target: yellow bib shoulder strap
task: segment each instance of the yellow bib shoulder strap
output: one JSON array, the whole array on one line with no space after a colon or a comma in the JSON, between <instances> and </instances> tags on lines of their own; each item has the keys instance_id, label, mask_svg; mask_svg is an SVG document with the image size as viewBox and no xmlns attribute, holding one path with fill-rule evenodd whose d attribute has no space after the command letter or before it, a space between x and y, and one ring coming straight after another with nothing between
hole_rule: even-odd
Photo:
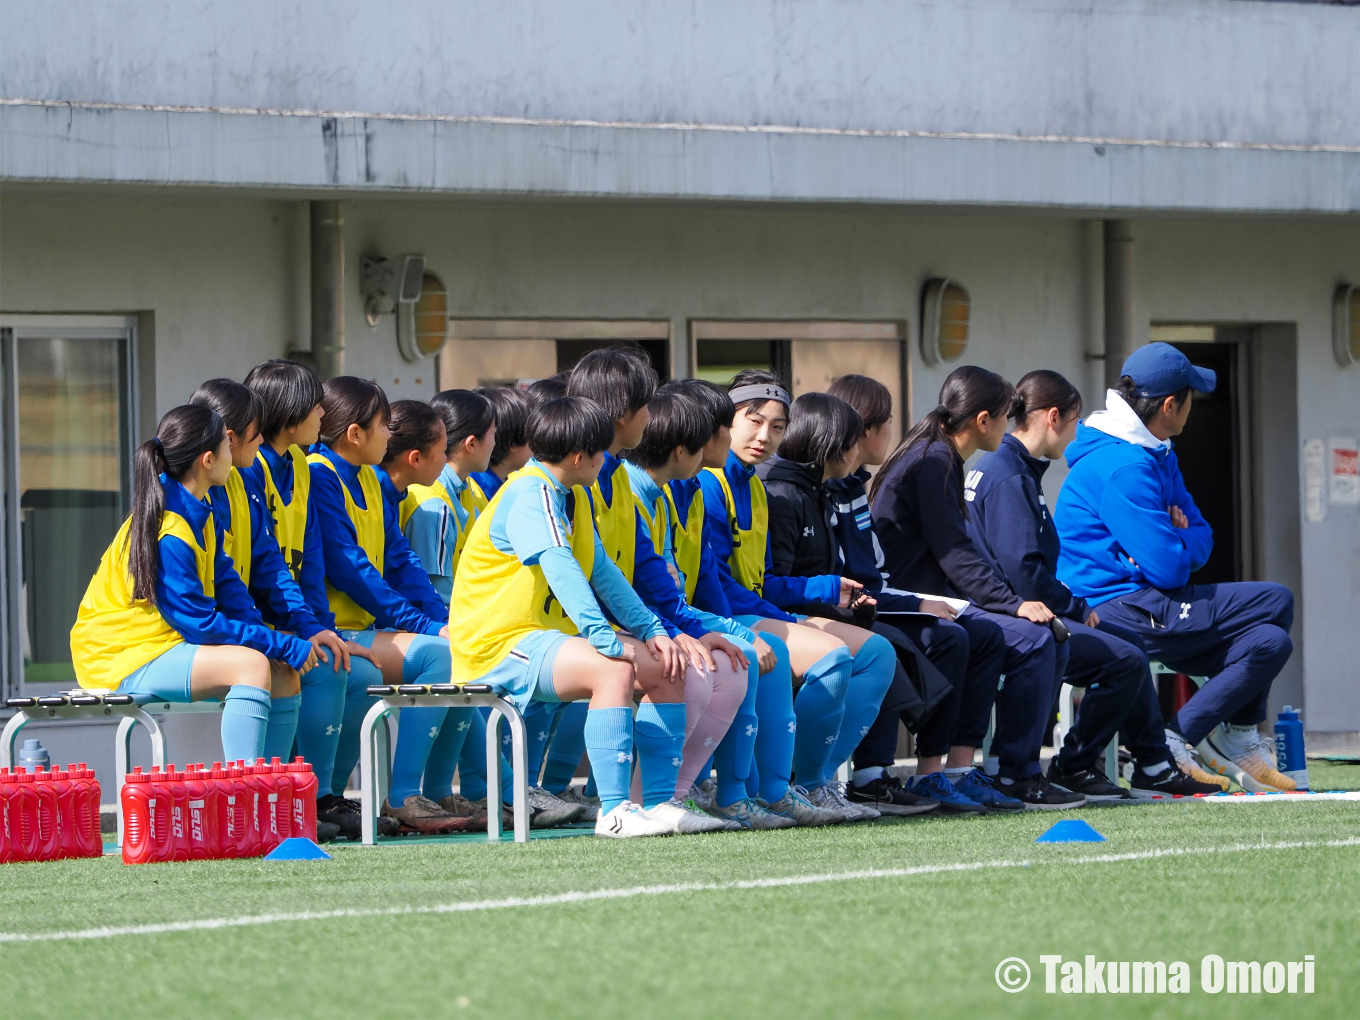
<instances>
[{"instance_id":1,"label":"yellow bib shoulder strap","mask_svg":"<svg viewBox=\"0 0 1360 1020\"><path fill-rule=\"evenodd\" d=\"M225 486L231 518L231 527L224 532L225 551L243 582L248 586L251 578L252 528L248 495L245 488L244 480L238 469L233 466Z\"/></svg>"},{"instance_id":2,"label":"yellow bib shoulder strap","mask_svg":"<svg viewBox=\"0 0 1360 1020\"><path fill-rule=\"evenodd\" d=\"M266 505L274 524L274 535L284 559L295 579L299 577L303 558L310 487L310 474L306 455L295 445L289 448L289 468L292 473L291 501L285 502L268 463L263 454L257 454L257 462L261 467L264 481Z\"/></svg>"},{"instance_id":3,"label":"yellow bib shoulder strap","mask_svg":"<svg viewBox=\"0 0 1360 1020\"><path fill-rule=\"evenodd\" d=\"M408 487L407 494L400 505L399 512L399 526L404 530L415 510L421 505L431 499L439 499L448 507L450 511L454 511L454 501L441 482L437 481L429 486L413 484Z\"/></svg>"},{"instance_id":4,"label":"yellow bib shoulder strap","mask_svg":"<svg viewBox=\"0 0 1360 1020\"><path fill-rule=\"evenodd\" d=\"M384 569L385 537L384 507L380 484L373 468L367 465L360 467L358 477L365 504L363 508L359 508L349 489L330 460L322 454L310 454L307 459L311 465L323 465L336 474L344 498L346 513L354 527L358 543L373 567L381 574ZM327 587L331 610L336 618L337 628L348 630L363 630L371 625L375 618L360 606L348 595L333 587L328 578Z\"/></svg>"},{"instance_id":5,"label":"yellow bib shoulder strap","mask_svg":"<svg viewBox=\"0 0 1360 1020\"><path fill-rule=\"evenodd\" d=\"M765 489L762 481L754 475L750 478L751 523L749 528L740 529L733 491L725 471L715 468L705 468L716 476L722 488L732 543L732 552L729 558L729 565L736 580L758 595L762 595L768 525L768 507Z\"/></svg>"},{"instance_id":6,"label":"yellow bib shoulder strap","mask_svg":"<svg viewBox=\"0 0 1360 1020\"><path fill-rule=\"evenodd\" d=\"M612 503L606 503L599 481L593 483L590 492L593 499L595 525L604 549L631 585L635 562L636 525L634 517L636 503L628 473L621 461L611 476Z\"/></svg>"},{"instance_id":7,"label":"yellow bib shoulder strap","mask_svg":"<svg viewBox=\"0 0 1360 1020\"><path fill-rule=\"evenodd\" d=\"M703 531L705 508L702 489L696 489L691 500L686 521L682 522L671 489L667 486L662 488L665 495L672 528L672 552L677 566L684 578L686 599L692 600L696 586L702 555Z\"/></svg>"}]
</instances>

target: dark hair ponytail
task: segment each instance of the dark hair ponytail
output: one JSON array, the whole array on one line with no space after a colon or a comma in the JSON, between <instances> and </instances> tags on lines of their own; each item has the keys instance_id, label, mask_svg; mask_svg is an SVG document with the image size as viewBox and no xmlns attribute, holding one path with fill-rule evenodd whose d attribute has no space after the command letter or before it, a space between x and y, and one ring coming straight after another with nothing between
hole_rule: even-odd
<instances>
[{"instance_id":1,"label":"dark hair ponytail","mask_svg":"<svg viewBox=\"0 0 1360 1020\"><path fill-rule=\"evenodd\" d=\"M1051 370L1035 370L1024 375L1016 385L1008 416L1021 427L1030 413L1056 407L1064 420L1073 412L1080 413L1083 401L1080 392L1065 377Z\"/></svg>"},{"instance_id":2,"label":"dark hair ponytail","mask_svg":"<svg viewBox=\"0 0 1360 1020\"><path fill-rule=\"evenodd\" d=\"M156 437L141 444L134 455L134 495L129 534L129 569L133 582L133 598L156 606L155 586L160 570L158 538L165 507L165 496L158 476L163 473L175 481L181 480L204 452L217 450L225 439L226 431L221 415L209 407L198 405L181 405L170 410L160 421Z\"/></svg>"},{"instance_id":3,"label":"dark hair ponytail","mask_svg":"<svg viewBox=\"0 0 1360 1020\"><path fill-rule=\"evenodd\" d=\"M224 427L236 435L240 441L247 439L253 426L259 426L262 415L262 403L260 397L245 385L226 378L215 378L202 383L190 397L189 404L207 407L217 412L223 420Z\"/></svg>"},{"instance_id":4,"label":"dark hair ponytail","mask_svg":"<svg viewBox=\"0 0 1360 1020\"><path fill-rule=\"evenodd\" d=\"M876 497L883 480L905 453L917 445L924 444L923 455L932 443L942 442L953 455L957 467L961 467L961 462L951 437L961 432L982 412L989 412L994 417L1003 417L1009 412L1015 388L1001 376L977 366L966 365L954 370L946 379L939 394L939 404L910 429L874 477L870 493L871 502ZM960 492L960 511L967 512Z\"/></svg>"},{"instance_id":5,"label":"dark hair ponytail","mask_svg":"<svg viewBox=\"0 0 1360 1020\"><path fill-rule=\"evenodd\" d=\"M351 376L339 376L326 381L323 386L323 417L319 437L320 441L331 447L344 435L351 424L356 424L366 430L375 417L380 416L385 422L390 420L391 410L386 395L380 386L373 381Z\"/></svg>"},{"instance_id":6,"label":"dark hair ponytail","mask_svg":"<svg viewBox=\"0 0 1360 1020\"><path fill-rule=\"evenodd\" d=\"M391 406L390 425L391 434L382 464L389 464L410 450L425 451L438 441L443 433L441 416L437 409L423 401L407 399L395 401Z\"/></svg>"}]
</instances>

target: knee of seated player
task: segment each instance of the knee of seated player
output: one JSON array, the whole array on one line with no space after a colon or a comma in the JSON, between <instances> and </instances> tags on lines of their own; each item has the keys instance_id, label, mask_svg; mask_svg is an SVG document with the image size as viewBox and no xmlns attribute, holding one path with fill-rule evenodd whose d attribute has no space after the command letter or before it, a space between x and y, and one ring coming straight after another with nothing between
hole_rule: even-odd
<instances>
[{"instance_id":1,"label":"knee of seated player","mask_svg":"<svg viewBox=\"0 0 1360 1020\"><path fill-rule=\"evenodd\" d=\"M1292 640L1287 631L1280 627L1272 625L1264 625L1259 628L1255 646L1263 657L1268 657L1278 659L1282 662L1292 654L1293 648Z\"/></svg>"},{"instance_id":2,"label":"knee of seated player","mask_svg":"<svg viewBox=\"0 0 1360 1020\"><path fill-rule=\"evenodd\" d=\"M300 694L301 684L301 678L298 671L282 660L269 659L271 697L276 698L292 697Z\"/></svg>"},{"instance_id":3,"label":"knee of seated player","mask_svg":"<svg viewBox=\"0 0 1360 1020\"><path fill-rule=\"evenodd\" d=\"M640 698L645 698L658 703L672 703L685 701L686 692L686 680L684 676L673 680L665 677L663 664L652 659L648 653L645 662L640 654L635 666L634 694Z\"/></svg>"},{"instance_id":4,"label":"knee of seated player","mask_svg":"<svg viewBox=\"0 0 1360 1020\"><path fill-rule=\"evenodd\" d=\"M1286 631L1291 630L1294 617L1295 600L1292 590L1282 585L1271 583L1268 586L1270 595L1276 606L1275 618L1273 622L1282 629Z\"/></svg>"},{"instance_id":5,"label":"knee of seated player","mask_svg":"<svg viewBox=\"0 0 1360 1020\"><path fill-rule=\"evenodd\" d=\"M239 684L255 687L267 691L271 691L271 669L269 660L261 652L242 646L221 645L201 647L195 657L191 673L192 694L195 699L222 698L230 688Z\"/></svg>"}]
</instances>

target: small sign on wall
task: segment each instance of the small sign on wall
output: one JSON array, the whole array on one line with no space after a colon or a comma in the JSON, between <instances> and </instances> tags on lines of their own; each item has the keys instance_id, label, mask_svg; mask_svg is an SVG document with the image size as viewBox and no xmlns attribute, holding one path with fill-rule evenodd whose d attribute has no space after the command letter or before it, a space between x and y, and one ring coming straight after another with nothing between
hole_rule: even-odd
<instances>
[{"instance_id":1,"label":"small sign on wall","mask_svg":"<svg viewBox=\"0 0 1360 1020\"><path fill-rule=\"evenodd\" d=\"M1329 440L1329 455L1328 459L1329 481L1328 503L1334 505L1360 506L1360 443L1354 438L1332 436Z\"/></svg>"},{"instance_id":2,"label":"small sign on wall","mask_svg":"<svg viewBox=\"0 0 1360 1020\"><path fill-rule=\"evenodd\" d=\"M1309 439L1303 445L1305 496L1305 521L1312 523L1322 522L1325 518L1326 483L1324 459L1324 445L1322 439Z\"/></svg>"}]
</instances>

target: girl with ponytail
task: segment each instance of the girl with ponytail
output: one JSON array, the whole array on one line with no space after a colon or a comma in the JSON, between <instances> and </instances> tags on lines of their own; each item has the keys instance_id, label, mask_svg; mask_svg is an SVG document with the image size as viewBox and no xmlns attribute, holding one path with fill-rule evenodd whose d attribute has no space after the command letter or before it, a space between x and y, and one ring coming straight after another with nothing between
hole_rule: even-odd
<instances>
[{"instance_id":1,"label":"girl with ponytail","mask_svg":"<svg viewBox=\"0 0 1360 1020\"><path fill-rule=\"evenodd\" d=\"M317 515L324 568L324 593L308 589L316 580L303 575L303 590L312 606L322 601L329 607L321 622L334 625L341 636L371 650L373 662L352 657L348 688L331 756L314 765L320 779L324 772L336 809L358 811L358 804L342 799L346 783L358 759L361 722L373 700L365 693L368 685L449 683L451 672L446 610L399 527L399 505L410 482L433 482L442 466L445 437L441 418L424 402L404 401L392 406L376 382L346 375L324 383L320 440L309 456L311 505ZM417 730L412 722L401 723L389 800L382 805L382 815L421 832L442 833L469 828L470 819L449 814L419 793L423 766L442 719ZM408 710L402 714L419 720L425 711L443 715L447 710Z\"/></svg>"},{"instance_id":2,"label":"girl with ponytail","mask_svg":"<svg viewBox=\"0 0 1360 1020\"><path fill-rule=\"evenodd\" d=\"M1136 760L1132 788L1167 796L1222 792L1201 769L1199 778L1177 768L1165 735L1157 694L1139 635L1101 621L1096 612L1057 578L1060 542L1043 493L1042 480L1051 460L1061 457L1075 435L1082 402L1077 388L1056 372L1041 370L1029 373L1017 384L1009 415L1017 425L996 450L979 459L971 480L970 531L1000 578L1018 597L1040 601L1063 620L1069 632L1066 682L1086 689L1079 716L1047 773L1050 782L1093 801L1126 800L1132 795L1105 776L1096 764L1117 732Z\"/></svg>"},{"instance_id":3,"label":"girl with ponytail","mask_svg":"<svg viewBox=\"0 0 1360 1020\"><path fill-rule=\"evenodd\" d=\"M962 366L946 378L936 407L911 429L884 464L871 489L872 512L888 572L896 587L929 597L954 596L970 603L954 619L969 636L968 680L920 731L917 775L909 786L913 793L938 799L946 810L1019 810L1025 807L1052 809L1080 806L1085 798L1053 787L1041 774L1039 756L1056 688L1066 663L1066 651L1050 626L1055 614L1040 601L1020 599L997 575L968 533L970 487L966 486L964 464L974 453L995 451L1001 443L1015 391L1005 379L978 366ZM992 747L999 756L999 781L971 765L986 732L994 703L996 708L996 732ZM1004 690L997 691L999 675L1006 675Z\"/></svg>"},{"instance_id":4,"label":"girl with ponytail","mask_svg":"<svg viewBox=\"0 0 1360 1020\"><path fill-rule=\"evenodd\" d=\"M223 548L206 496L212 486L225 484L231 469L230 445L221 416L208 407L184 405L171 410L161 421L156 436L139 446L134 458L134 509L105 553L81 603L71 637L73 661L81 687L130 694L141 700L180 702L214 699L224 700L221 728L224 755L229 761L263 756L270 704L272 658L304 674L318 662L313 646L299 638L234 618L233 609L252 601Z\"/></svg>"},{"instance_id":5,"label":"girl with ponytail","mask_svg":"<svg viewBox=\"0 0 1360 1020\"><path fill-rule=\"evenodd\" d=\"M209 491L209 499L226 554L253 598L230 610L237 620L268 625L293 633L312 644L321 662L331 663L331 670L311 672L307 686L308 701L315 701L317 685L344 686L339 672L349 667L349 652L337 633L322 626L308 606L275 538L260 475L254 468L263 439L261 429L262 401L249 387L224 377L203 382L190 398L190 404L212 408L222 419L230 445L231 469L225 485L214 485ZM304 697L298 673L280 660L271 660L271 713L264 757L290 759ZM297 747L304 757L315 750L309 734L304 734Z\"/></svg>"}]
</instances>

